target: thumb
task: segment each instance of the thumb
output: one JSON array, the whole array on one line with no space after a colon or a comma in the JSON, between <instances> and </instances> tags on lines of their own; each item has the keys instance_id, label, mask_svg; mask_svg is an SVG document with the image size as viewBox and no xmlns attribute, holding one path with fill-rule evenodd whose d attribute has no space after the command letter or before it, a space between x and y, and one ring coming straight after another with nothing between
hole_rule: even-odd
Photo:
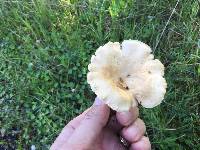
<instances>
[{"instance_id":1,"label":"thumb","mask_svg":"<svg viewBox=\"0 0 200 150\"><path fill-rule=\"evenodd\" d=\"M99 135L102 130L102 129L106 124L108 120L110 112L110 111L109 107L102 102L102 101L97 98L96 98L94 104L85 116L78 128L75 131L68 141L68 144L71 145L81 146L83 149L83 145L86 149L89 147L90 147Z\"/></svg>"}]
</instances>

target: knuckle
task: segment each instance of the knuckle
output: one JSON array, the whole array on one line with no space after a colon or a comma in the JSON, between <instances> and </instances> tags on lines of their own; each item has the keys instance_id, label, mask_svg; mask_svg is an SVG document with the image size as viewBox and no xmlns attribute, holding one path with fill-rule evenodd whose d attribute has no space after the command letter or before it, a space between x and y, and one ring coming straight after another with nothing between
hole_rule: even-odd
<instances>
[{"instance_id":1,"label":"knuckle","mask_svg":"<svg viewBox=\"0 0 200 150\"><path fill-rule=\"evenodd\" d=\"M128 118L124 116L120 115L122 116L118 117L120 119L118 119L121 124L125 126L128 126L132 121Z\"/></svg>"},{"instance_id":2,"label":"knuckle","mask_svg":"<svg viewBox=\"0 0 200 150\"><path fill-rule=\"evenodd\" d=\"M136 123L136 124L139 128L139 129L145 133L146 129L146 127L144 121L139 118L138 118L135 123Z\"/></svg>"},{"instance_id":3,"label":"knuckle","mask_svg":"<svg viewBox=\"0 0 200 150\"><path fill-rule=\"evenodd\" d=\"M151 150L151 145L150 141L148 137L143 137L146 147L146 149L144 150Z\"/></svg>"},{"instance_id":4,"label":"knuckle","mask_svg":"<svg viewBox=\"0 0 200 150\"><path fill-rule=\"evenodd\" d=\"M126 119L124 119L123 121L122 119L123 125L127 126L132 122L130 120Z\"/></svg>"},{"instance_id":5,"label":"knuckle","mask_svg":"<svg viewBox=\"0 0 200 150\"><path fill-rule=\"evenodd\" d=\"M94 107L87 112L84 119L87 120L94 120L98 121L98 124L104 126L105 124L104 118L101 117L105 115L101 114L104 112L99 111L99 110L98 106L96 106Z\"/></svg>"},{"instance_id":6,"label":"knuckle","mask_svg":"<svg viewBox=\"0 0 200 150\"><path fill-rule=\"evenodd\" d=\"M95 116L98 115L95 110L96 109L91 109L86 113L85 118L86 120L90 120L91 119Z\"/></svg>"},{"instance_id":7,"label":"knuckle","mask_svg":"<svg viewBox=\"0 0 200 150\"><path fill-rule=\"evenodd\" d=\"M73 126L70 122L66 127L72 130L75 130L76 129L75 126Z\"/></svg>"}]
</instances>

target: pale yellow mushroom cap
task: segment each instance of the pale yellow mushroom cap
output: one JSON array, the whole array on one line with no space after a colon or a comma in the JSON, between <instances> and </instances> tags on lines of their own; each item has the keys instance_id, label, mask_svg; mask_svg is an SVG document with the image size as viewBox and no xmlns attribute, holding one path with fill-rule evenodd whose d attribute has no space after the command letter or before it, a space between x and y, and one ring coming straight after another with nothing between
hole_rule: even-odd
<instances>
[{"instance_id":1,"label":"pale yellow mushroom cap","mask_svg":"<svg viewBox=\"0 0 200 150\"><path fill-rule=\"evenodd\" d=\"M95 94L113 109L117 111L127 111L131 107L136 106L138 102L146 108L151 108L159 105L164 98L164 93L165 95L167 85L165 79L163 78L164 72L164 67L162 63L157 59L152 59L154 58L151 52L151 48L144 43L136 40L124 40L121 45L117 42L109 42L103 46L99 47L91 59L91 62L88 67L89 71L87 75L87 80Z\"/></svg>"}]
</instances>

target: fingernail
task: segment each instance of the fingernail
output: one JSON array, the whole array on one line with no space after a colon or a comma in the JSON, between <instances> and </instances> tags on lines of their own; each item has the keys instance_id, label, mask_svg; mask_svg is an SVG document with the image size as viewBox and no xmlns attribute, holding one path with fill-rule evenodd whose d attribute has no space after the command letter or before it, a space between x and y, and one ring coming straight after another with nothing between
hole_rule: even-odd
<instances>
[{"instance_id":1,"label":"fingernail","mask_svg":"<svg viewBox=\"0 0 200 150\"><path fill-rule=\"evenodd\" d=\"M103 101L96 97L94 103L95 107L96 106L104 104Z\"/></svg>"}]
</instances>

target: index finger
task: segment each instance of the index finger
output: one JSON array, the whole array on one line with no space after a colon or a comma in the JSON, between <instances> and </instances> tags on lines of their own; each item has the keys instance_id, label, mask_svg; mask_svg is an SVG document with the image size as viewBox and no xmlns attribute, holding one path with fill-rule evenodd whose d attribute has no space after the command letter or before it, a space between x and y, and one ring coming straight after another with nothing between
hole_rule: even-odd
<instances>
[{"instance_id":1,"label":"index finger","mask_svg":"<svg viewBox=\"0 0 200 150\"><path fill-rule=\"evenodd\" d=\"M119 123L124 126L128 126L134 122L138 117L139 115L139 111L138 107L131 107L129 111L125 112L118 112L116 113L116 117Z\"/></svg>"}]
</instances>

